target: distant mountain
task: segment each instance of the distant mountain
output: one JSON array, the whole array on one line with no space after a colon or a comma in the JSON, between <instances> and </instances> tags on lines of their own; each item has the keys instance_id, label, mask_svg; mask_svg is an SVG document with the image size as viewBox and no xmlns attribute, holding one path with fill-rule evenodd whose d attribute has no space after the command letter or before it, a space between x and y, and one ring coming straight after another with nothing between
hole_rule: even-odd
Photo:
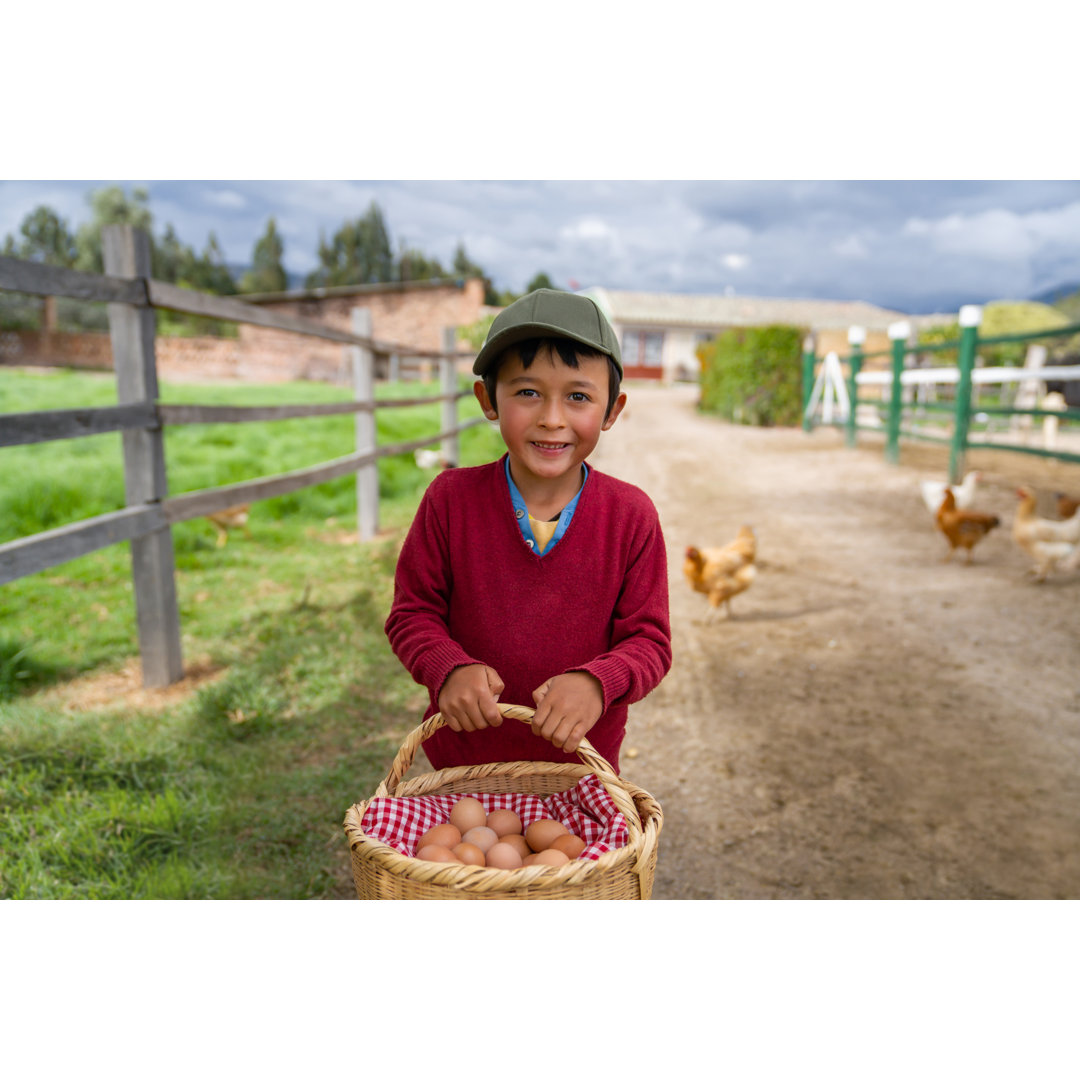
<instances>
[{"instance_id":1,"label":"distant mountain","mask_svg":"<svg viewBox=\"0 0 1080 1080\"><path fill-rule=\"evenodd\" d=\"M1080 282L1058 285L1029 298L1030 300L1051 305L1056 305L1058 301L1080 293Z\"/></svg>"}]
</instances>

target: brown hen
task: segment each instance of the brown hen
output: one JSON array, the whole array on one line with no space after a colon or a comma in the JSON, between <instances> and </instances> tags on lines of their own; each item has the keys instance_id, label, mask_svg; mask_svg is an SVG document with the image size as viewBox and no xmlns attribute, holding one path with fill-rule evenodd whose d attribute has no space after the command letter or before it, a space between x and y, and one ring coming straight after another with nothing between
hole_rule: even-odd
<instances>
[{"instance_id":1,"label":"brown hen","mask_svg":"<svg viewBox=\"0 0 1080 1080\"><path fill-rule=\"evenodd\" d=\"M937 527L945 536L949 543L949 550L944 561L950 561L957 548L965 548L968 553L967 563L972 564L974 546L1000 524L999 516L977 511L957 508L954 494L950 488L946 488L941 505L936 514Z\"/></svg>"}]
</instances>

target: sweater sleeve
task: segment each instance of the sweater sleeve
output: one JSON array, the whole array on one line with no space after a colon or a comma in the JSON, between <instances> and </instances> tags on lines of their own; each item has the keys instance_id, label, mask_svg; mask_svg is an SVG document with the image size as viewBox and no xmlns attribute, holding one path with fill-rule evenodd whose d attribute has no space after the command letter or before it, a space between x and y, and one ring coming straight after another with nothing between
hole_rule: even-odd
<instances>
[{"instance_id":1,"label":"sweater sleeve","mask_svg":"<svg viewBox=\"0 0 1080 1080\"><path fill-rule=\"evenodd\" d=\"M394 596L385 629L391 648L416 682L429 688L433 702L454 667L481 662L471 657L449 634L449 600L452 584L445 524L440 518L433 493L434 483L424 495L402 547L395 573Z\"/></svg>"},{"instance_id":2,"label":"sweater sleeve","mask_svg":"<svg viewBox=\"0 0 1080 1080\"><path fill-rule=\"evenodd\" d=\"M613 618L610 650L573 670L587 671L599 680L603 688L605 711L615 705L627 705L640 700L656 688L670 669L672 661L666 548L658 517L652 507L651 522L627 567Z\"/></svg>"}]
</instances>

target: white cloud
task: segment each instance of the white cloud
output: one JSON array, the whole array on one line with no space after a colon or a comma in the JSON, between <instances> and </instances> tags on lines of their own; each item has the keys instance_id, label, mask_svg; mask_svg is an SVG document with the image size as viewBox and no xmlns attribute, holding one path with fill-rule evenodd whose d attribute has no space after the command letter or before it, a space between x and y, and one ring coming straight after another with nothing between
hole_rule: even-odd
<instances>
[{"instance_id":1,"label":"white cloud","mask_svg":"<svg viewBox=\"0 0 1080 1080\"><path fill-rule=\"evenodd\" d=\"M1024 213L998 208L971 214L955 213L935 220L918 217L907 219L902 230L905 235L926 238L937 252L994 260L1030 260L1043 246L1080 245L1080 201L1049 210L1041 210Z\"/></svg>"},{"instance_id":2,"label":"white cloud","mask_svg":"<svg viewBox=\"0 0 1080 1080\"><path fill-rule=\"evenodd\" d=\"M738 270L744 269L751 261L747 255L739 253L728 253L723 256L721 262L727 269Z\"/></svg>"},{"instance_id":3,"label":"white cloud","mask_svg":"<svg viewBox=\"0 0 1080 1080\"><path fill-rule=\"evenodd\" d=\"M866 244L861 237L855 234L850 234L833 243L832 248L833 253L843 258L863 259L868 257L870 252Z\"/></svg>"},{"instance_id":4,"label":"white cloud","mask_svg":"<svg viewBox=\"0 0 1080 1080\"><path fill-rule=\"evenodd\" d=\"M204 191L203 200L208 204L225 209L236 210L241 210L246 208L248 204L247 199L237 191L230 189Z\"/></svg>"},{"instance_id":5,"label":"white cloud","mask_svg":"<svg viewBox=\"0 0 1080 1080\"><path fill-rule=\"evenodd\" d=\"M590 242L600 240L612 240L616 237L614 231L606 222L598 218L591 217L581 219L571 224L562 227L559 231L560 236L568 241L581 240Z\"/></svg>"}]
</instances>

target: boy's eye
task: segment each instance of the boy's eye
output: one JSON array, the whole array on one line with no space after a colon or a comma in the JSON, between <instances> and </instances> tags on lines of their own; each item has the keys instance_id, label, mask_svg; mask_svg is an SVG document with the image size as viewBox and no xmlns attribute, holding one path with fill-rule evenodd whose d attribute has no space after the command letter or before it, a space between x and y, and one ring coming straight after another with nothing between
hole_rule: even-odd
<instances>
[{"instance_id":1,"label":"boy's eye","mask_svg":"<svg viewBox=\"0 0 1080 1080\"><path fill-rule=\"evenodd\" d=\"M588 394L581 392L573 392L570 396L571 400L578 402L586 402L590 400Z\"/></svg>"},{"instance_id":2,"label":"boy's eye","mask_svg":"<svg viewBox=\"0 0 1080 1080\"><path fill-rule=\"evenodd\" d=\"M518 396L535 396L537 392L535 390L528 388L523 388L516 392Z\"/></svg>"}]
</instances>

